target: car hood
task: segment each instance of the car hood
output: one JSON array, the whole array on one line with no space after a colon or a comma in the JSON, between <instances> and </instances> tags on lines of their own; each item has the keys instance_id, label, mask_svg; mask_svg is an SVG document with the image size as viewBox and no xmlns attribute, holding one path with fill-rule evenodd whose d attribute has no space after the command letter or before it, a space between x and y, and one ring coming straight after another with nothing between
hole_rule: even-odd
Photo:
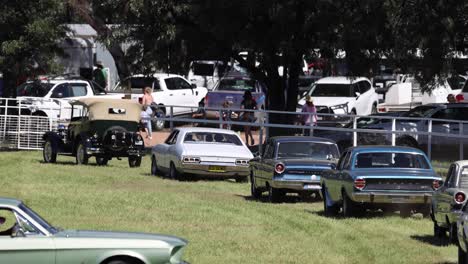
<instances>
[{"instance_id":1,"label":"car hood","mask_svg":"<svg viewBox=\"0 0 468 264\"><path fill-rule=\"evenodd\" d=\"M205 144L201 143L194 143L192 144L188 143L183 145L182 150L183 150L182 155L210 156L225 157L239 157L249 159L253 159L253 155L249 149L243 145L239 146L231 144L223 144L209 143Z\"/></svg>"},{"instance_id":2,"label":"car hood","mask_svg":"<svg viewBox=\"0 0 468 264\"><path fill-rule=\"evenodd\" d=\"M332 160L328 160L308 159L277 159L278 162L282 162L286 167L289 166L299 166L316 167L320 167L324 169L328 169L332 168L332 166L336 164L336 162Z\"/></svg>"},{"instance_id":3,"label":"car hood","mask_svg":"<svg viewBox=\"0 0 468 264\"><path fill-rule=\"evenodd\" d=\"M353 97L320 97L312 96L314 104L314 105L319 106L328 106L328 107L347 103L354 102L356 99ZM303 97L299 102L300 106L305 104L305 100Z\"/></svg>"},{"instance_id":4,"label":"car hood","mask_svg":"<svg viewBox=\"0 0 468 264\"><path fill-rule=\"evenodd\" d=\"M58 232L53 236L57 238L63 237L73 239L73 238L86 239L98 239L126 241L138 240L143 241L157 241L164 242L170 245L175 246L185 246L188 242L184 239L174 236L157 234L143 233L121 232L99 231L77 230L66 230Z\"/></svg>"},{"instance_id":5,"label":"car hood","mask_svg":"<svg viewBox=\"0 0 468 264\"><path fill-rule=\"evenodd\" d=\"M384 168L382 169L355 169L353 172L354 176L358 176L368 178L388 178L401 179L405 178L420 179L436 179L441 180L441 177L434 172L430 170L412 169Z\"/></svg>"}]
</instances>

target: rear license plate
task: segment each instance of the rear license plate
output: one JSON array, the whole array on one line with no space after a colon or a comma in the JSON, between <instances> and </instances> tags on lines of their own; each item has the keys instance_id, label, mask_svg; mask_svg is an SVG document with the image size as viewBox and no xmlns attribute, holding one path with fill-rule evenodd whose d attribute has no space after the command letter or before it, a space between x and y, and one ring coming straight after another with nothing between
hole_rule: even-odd
<instances>
[{"instance_id":1,"label":"rear license plate","mask_svg":"<svg viewBox=\"0 0 468 264\"><path fill-rule=\"evenodd\" d=\"M320 187L318 185L306 184L304 186L305 191L306 190L310 190L319 189Z\"/></svg>"},{"instance_id":2,"label":"rear license plate","mask_svg":"<svg viewBox=\"0 0 468 264\"><path fill-rule=\"evenodd\" d=\"M226 170L225 166L209 166L208 169L208 171L213 172L225 172Z\"/></svg>"}]
</instances>

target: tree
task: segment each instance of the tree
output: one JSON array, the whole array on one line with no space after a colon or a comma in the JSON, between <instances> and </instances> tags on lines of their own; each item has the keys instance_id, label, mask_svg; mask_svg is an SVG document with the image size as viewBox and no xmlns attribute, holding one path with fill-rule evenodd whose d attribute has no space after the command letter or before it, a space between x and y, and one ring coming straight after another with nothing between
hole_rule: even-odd
<instances>
[{"instance_id":1,"label":"tree","mask_svg":"<svg viewBox=\"0 0 468 264\"><path fill-rule=\"evenodd\" d=\"M3 74L4 81L6 89L4 96L16 96L15 87L27 77L42 73L47 73L52 70L54 55L60 53L58 45L65 36L66 28L64 24L64 6L62 1L54 0L32 0L12 1L2 0L0 6L0 70Z\"/></svg>"}]
</instances>

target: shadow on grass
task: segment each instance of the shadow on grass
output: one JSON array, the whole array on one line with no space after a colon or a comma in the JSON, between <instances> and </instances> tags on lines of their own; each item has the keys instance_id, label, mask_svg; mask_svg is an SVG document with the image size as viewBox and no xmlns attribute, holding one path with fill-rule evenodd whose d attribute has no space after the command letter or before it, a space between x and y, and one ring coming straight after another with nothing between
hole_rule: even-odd
<instances>
[{"instance_id":1,"label":"shadow on grass","mask_svg":"<svg viewBox=\"0 0 468 264\"><path fill-rule=\"evenodd\" d=\"M226 182L234 184L243 184L247 182L237 182L233 179L228 179L220 177L221 178L211 177L203 177L196 175L184 175L182 176L178 176L180 177L176 180L173 181L186 182ZM145 173L141 173L140 175L148 177L155 177L167 180L172 180L169 176L161 174L155 175L150 174L152 173L147 172Z\"/></svg>"},{"instance_id":2,"label":"shadow on grass","mask_svg":"<svg viewBox=\"0 0 468 264\"><path fill-rule=\"evenodd\" d=\"M286 195L282 200L281 202L278 202L274 204L279 204L283 203L287 204L304 202L305 203L309 203L320 202L322 201L314 198L310 198L304 199L299 196L290 195ZM259 198L257 199L253 197L250 195L243 195L235 194L235 196L240 197L247 201L254 201L264 203L270 203L267 195L263 195Z\"/></svg>"},{"instance_id":3,"label":"shadow on grass","mask_svg":"<svg viewBox=\"0 0 468 264\"><path fill-rule=\"evenodd\" d=\"M70 161L58 161L54 163L47 163L42 160L38 160L39 163L42 164L48 164L55 165L68 166L72 165L79 166L86 166L103 167L109 167L109 165L102 166L95 163L89 163L85 165L77 165L76 162Z\"/></svg>"},{"instance_id":4,"label":"shadow on grass","mask_svg":"<svg viewBox=\"0 0 468 264\"><path fill-rule=\"evenodd\" d=\"M399 213L393 212L384 212L380 210L367 210L366 212L357 214L350 218L359 219L364 219L362 220L369 219L374 219L383 218L391 216L399 216ZM321 211L314 211L306 209L305 212L306 212L317 215L323 217L336 219L341 220L350 219L343 217L341 210L337 215L333 216L326 216L323 210Z\"/></svg>"},{"instance_id":5,"label":"shadow on grass","mask_svg":"<svg viewBox=\"0 0 468 264\"><path fill-rule=\"evenodd\" d=\"M437 238L431 235L414 235L410 236L410 238L421 242L435 246L443 247L451 245L450 244L448 238Z\"/></svg>"}]
</instances>

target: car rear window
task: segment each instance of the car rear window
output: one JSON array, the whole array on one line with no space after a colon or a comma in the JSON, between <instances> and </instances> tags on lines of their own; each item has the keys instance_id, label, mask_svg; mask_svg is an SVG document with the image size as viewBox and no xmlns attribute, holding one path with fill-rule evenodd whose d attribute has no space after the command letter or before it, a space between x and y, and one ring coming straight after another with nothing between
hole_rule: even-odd
<instances>
[{"instance_id":1,"label":"car rear window","mask_svg":"<svg viewBox=\"0 0 468 264\"><path fill-rule=\"evenodd\" d=\"M17 96L23 96L40 97L44 97L50 90L54 85L55 84L49 83L32 82L28 83L25 83L21 85L17 88Z\"/></svg>"},{"instance_id":2,"label":"car rear window","mask_svg":"<svg viewBox=\"0 0 468 264\"><path fill-rule=\"evenodd\" d=\"M242 143L238 136L230 134L223 133L201 132L190 132L185 135L184 139L184 143L207 143L228 144L232 144L240 146L242 145Z\"/></svg>"},{"instance_id":3,"label":"car rear window","mask_svg":"<svg viewBox=\"0 0 468 264\"><path fill-rule=\"evenodd\" d=\"M309 159L311 158L321 160L327 160L339 157L339 152L337 146L333 144L321 142L311 142L301 141L299 142L280 142L277 149L277 158L290 158Z\"/></svg>"},{"instance_id":4,"label":"car rear window","mask_svg":"<svg viewBox=\"0 0 468 264\"><path fill-rule=\"evenodd\" d=\"M217 89L217 90L226 91L245 91L249 90L250 91L254 91L255 87L255 81L250 79L222 79Z\"/></svg>"},{"instance_id":5,"label":"car rear window","mask_svg":"<svg viewBox=\"0 0 468 264\"><path fill-rule=\"evenodd\" d=\"M371 153L361 153L356 156L354 163L354 168L406 168L427 169L431 169L426 159L423 155L419 154L410 153L392 152L373 152Z\"/></svg>"}]
</instances>

